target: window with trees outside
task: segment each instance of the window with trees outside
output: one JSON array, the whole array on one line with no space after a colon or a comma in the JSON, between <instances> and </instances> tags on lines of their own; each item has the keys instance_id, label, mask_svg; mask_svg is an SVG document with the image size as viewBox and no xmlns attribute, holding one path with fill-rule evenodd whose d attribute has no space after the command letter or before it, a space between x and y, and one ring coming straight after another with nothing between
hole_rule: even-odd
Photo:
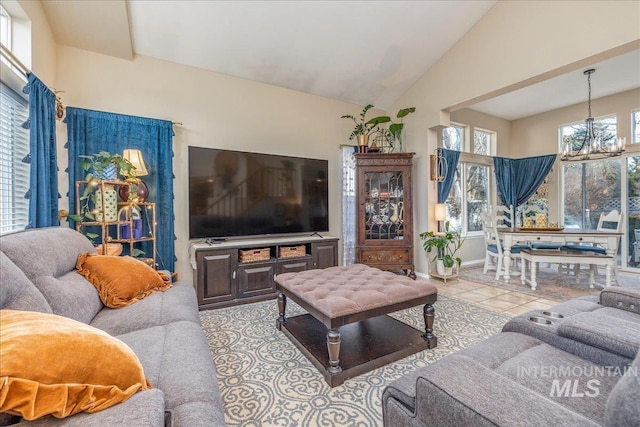
<instances>
[{"instance_id":1,"label":"window with trees outside","mask_svg":"<svg viewBox=\"0 0 640 427\"><path fill-rule=\"evenodd\" d=\"M596 228L600 214L615 209L621 212L621 161L619 157L579 162L563 162L564 216L564 228L587 230ZM605 142L613 140L617 135L617 123L616 116L608 116L594 120L594 131ZM584 139L586 129L585 122L560 127L560 146L567 140L575 145Z\"/></svg>"},{"instance_id":2,"label":"window with trees outside","mask_svg":"<svg viewBox=\"0 0 640 427\"><path fill-rule=\"evenodd\" d=\"M471 161L460 161L456 169L454 183L445 203L447 207L447 219L452 227L464 234L482 231L481 213L488 211L490 196L490 167L485 164L475 163ZM465 143L465 127L456 125L442 130L443 147L454 150L464 151ZM492 150L493 132L480 130L474 130L473 145L472 149L475 154L489 155Z\"/></svg>"}]
</instances>

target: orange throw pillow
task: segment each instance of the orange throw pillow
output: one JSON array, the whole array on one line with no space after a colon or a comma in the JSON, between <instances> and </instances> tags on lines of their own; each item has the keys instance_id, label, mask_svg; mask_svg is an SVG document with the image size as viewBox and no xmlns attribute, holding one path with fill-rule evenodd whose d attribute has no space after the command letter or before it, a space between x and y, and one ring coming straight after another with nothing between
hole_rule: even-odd
<instances>
[{"instance_id":1,"label":"orange throw pillow","mask_svg":"<svg viewBox=\"0 0 640 427\"><path fill-rule=\"evenodd\" d=\"M134 303L157 291L164 291L172 286L169 278L163 273L158 272L141 261L129 256L103 256L85 252L79 256L76 267L79 273L95 286L104 305L111 308L120 308Z\"/></svg>"},{"instance_id":2,"label":"orange throw pillow","mask_svg":"<svg viewBox=\"0 0 640 427\"><path fill-rule=\"evenodd\" d=\"M123 342L98 329L77 321L53 314L10 310L0 310L0 412L6 412L32 420L48 415L61 418L80 412L96 412L125 401L137 391L149 389L151 385L145 378L143 369L135 353Z\"/></svg>"}]
</instances>

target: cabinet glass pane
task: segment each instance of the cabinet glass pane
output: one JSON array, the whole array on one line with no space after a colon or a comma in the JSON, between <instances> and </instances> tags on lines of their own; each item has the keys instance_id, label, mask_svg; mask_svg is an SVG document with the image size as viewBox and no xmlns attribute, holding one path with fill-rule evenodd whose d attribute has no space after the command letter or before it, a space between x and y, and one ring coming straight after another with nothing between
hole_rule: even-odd
<instances>
[{"instance_id":1,"label":"cabinet glass pane","mask_svg":"<svg viewBox=\"0 0 640 427\"><path fill-rule=\"evenodd\" d=\"M365 239L375 240L403 239L405 222L404 209L403 173L399 171L395 172L368 172L364 174L365 180Z\"/></svg>"}]
</instances>

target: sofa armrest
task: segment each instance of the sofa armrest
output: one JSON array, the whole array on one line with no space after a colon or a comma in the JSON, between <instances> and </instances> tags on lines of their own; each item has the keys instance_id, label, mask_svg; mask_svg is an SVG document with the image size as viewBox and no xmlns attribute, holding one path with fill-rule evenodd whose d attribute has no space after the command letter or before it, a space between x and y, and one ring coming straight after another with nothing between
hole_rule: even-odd
<instances>
[{"instance_id":1,"label":"sofa armrest","mask_svg":"<svg viewBox=\"0 0 640 427\"><path fill-rule=\"evenodd\" d=\"M600 296L600 301L601 305L608 307L616 308L635 313L640 315L640 288L625 288L616 286L618 287L610 287L601 291Z\"/></svg>"},{"instance_id":2,"label":"sofa armrest","mask_svg":"<svg viewBox=\"0 0 640 427\"><path fill-rule=\"evenodd\" d=\"M388 394L388 399L383 401L383 415L385 425L417 425L422 424L432 426L469 425L480 426L502 426L521 425L524 419L528 425L568 425L597 426L595 422L527 388L520 384L477 363L469 357L453 354L423 369L417 381L416 388L415 412Z\"/></svg>"}]
</instances>

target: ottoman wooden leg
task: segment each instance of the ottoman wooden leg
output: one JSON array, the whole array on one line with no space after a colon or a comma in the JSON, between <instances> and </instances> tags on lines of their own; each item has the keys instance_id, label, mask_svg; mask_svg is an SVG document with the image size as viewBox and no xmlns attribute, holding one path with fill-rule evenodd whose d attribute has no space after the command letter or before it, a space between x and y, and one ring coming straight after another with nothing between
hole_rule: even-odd
<instances>
[{"instance_id":1,"label":"ottoman wooden leg","mask_svg":"<svg viewBox=\"0 0 640 427\"><path fill-rule=\"evenodd\" d=\"M425 324L425 333L423 336L428 342L428 348L435 348L437 345L437 337L433 333L433 327L435 314L435 310L432 304L425 304L423 311L423 315Z\"/></svg>"},{"instance_id":2,"label":"ottoman wooden leg","mask_svg":"<svg viewBox=\"0 0 640 427\"><path fill-rule=\"evenodd\" d=\"M335 329L332 329L327 332L327 343L329 358L329 363L330 365L328 369L329 373L334 374L338 373L342 371L341 367L339 365L339 361L340 343L341 343L339 330Z\"/></svg>"},{"instance_id":3,"label":"ottoman wooden leg","mask_svg":"<svg viewBox=\"0 0 640 427\"><path fill-rule=\"evenodd\" d=\"M284 294L280 292L278 295L278 304L279 316L277 320L276 326L278 330L281 330L282 326L285 322L286 320L285 316L286 310L286 304L287 298Z\"/></svg>"}]
</instances>

